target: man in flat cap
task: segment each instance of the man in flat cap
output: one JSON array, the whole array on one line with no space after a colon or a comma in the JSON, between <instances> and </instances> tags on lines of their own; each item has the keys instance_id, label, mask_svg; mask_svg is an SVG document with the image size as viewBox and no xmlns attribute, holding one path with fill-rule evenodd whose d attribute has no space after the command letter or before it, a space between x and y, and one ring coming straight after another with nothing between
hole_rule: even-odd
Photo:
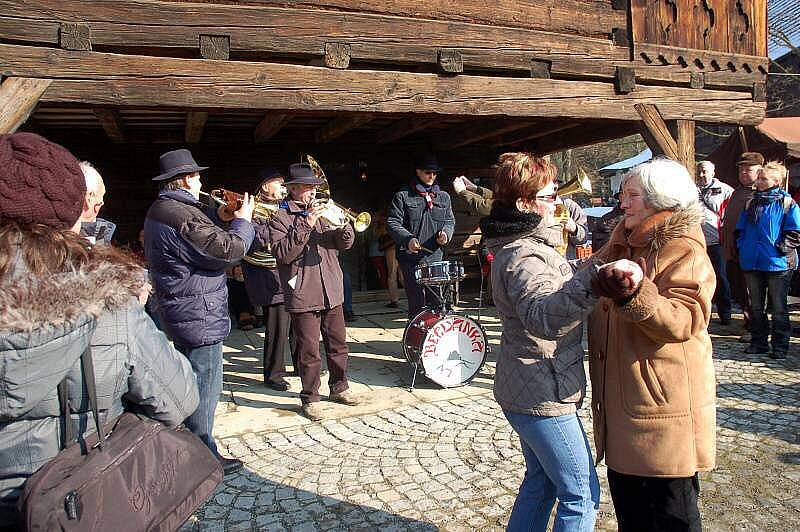
<instances>
[{"instance_id":1,"label":"man in flat cap","mask_svg":"<svg viewBox=\"0 0 800 532\"><path fill-rule=\"evenodd\" d=\"M720 242L726 263L726 271L732 299L741 307L744 317L746 331L739 340L746 343L750 341L750 305L744 275L739 264L735 233L736 226L741 214L752 197L754 192L756 179L764 164L764 157L759 152L743 152L737 163L738 173L738 185L733 192L725 208L720 230Z\"/></svg>"},{"instance_id":2,"label":"man in flat cap","mask_svg":"<svg viewBox=\"0 0 800 532\"><path fill-rule=\"evenodd\" d=\"M254 231L251 221L254 202L246 193L242 205L232 213L223 206L217 209L209 208L199 201L202 183L200 173L208 168L198 166L189 150L182 149L164 153L160 159L161 174L152 179L159 184L158 197L148 211L145 222L145 251L154 288L155 305L164 331L174 343L176 348L188 358L195 373L200 394L200 406L185 422L186 426L204 442L220 460L227 474L242 467L240 460L221 457L212 435L215 409L222 391L223 371L222 343L230 331L226 268L240 261L254 241Z\"/></svg>"},{"instance_id":3,"label":"man in flat cap","mask_svg":"<svg viewBox=\"0 0 800 532\"><path fill-rule=\"evenodd\" d=\"M277 261L284 295L284 304L291 317L291 324L295 337L295 350L302 387L301 395L302 411L309 419L316 421L323 419L324 413L319 401L321 357L319 347L320 331L324 342L329 373L330 400L349 405L359 404L359 399L350 391L346 374L348 355L343 307L343 274L338 261L338 251L350 249L356 236L350 223L338 228L322 217L324 207L315 204L317 187L322 183L308 164L292 164L289 169L289 179L285 182L289 193L289 199L273 218L270 224L270 236L272 251Z\"/></svg>"}]
</instances>

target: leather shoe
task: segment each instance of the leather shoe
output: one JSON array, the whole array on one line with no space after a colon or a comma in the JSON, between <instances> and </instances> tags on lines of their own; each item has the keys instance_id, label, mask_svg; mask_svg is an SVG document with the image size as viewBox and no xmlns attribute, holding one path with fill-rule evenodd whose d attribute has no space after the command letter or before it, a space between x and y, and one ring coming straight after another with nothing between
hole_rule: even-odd
<instances>
[{"instance_id":1,"label":"leather shoe","mask_svg":"<svg viewBox=\"0 0 800 532\"><path fill-rule=\"evenodd\" d=\"M289 383L282 379L278 381L265 380L265 386L274 390L279 391L287 391L289 388Z\"/></svg>"},{"instance_id":2,"label":"leather shoe","mask_svg":"<svg viewBox=\"0 0 800 532\"><path fill-rule=\"evenodd\" d=\"M313 402L311 403L306 403L301 406L301 411L309 420L314 421L320 421L324 419L324 415L322 407L319 402Z\"/></svg>"},{"instance_id":3,"label":"leather shoe","mask_svg":"<svg viewBox=\"0 0 800 532\"><path fill-rule=\"evenodd\" d=\"M399 306L399 302L397 301L390 301L387 305L386 303L386 307L391 308L398 308Z\"/></svg>"},{"instance_id":4,"label":"leather shoe","mask_svg":"<svg viewBox=\"0 0 800 532\"><path fill-rule=\"evenodd\" d=\"M351 406L357 405L361 403L361 401L353 392L347 389L339 393L331 393L328 398L332 401Z\"/></svg>"},{"instance_id":5,"label":"leather shoe","mask_svg":"<svg viewBox=\"0 0 800 532\"><path fill-rule=\"evenodd\" d=\"M766 346L760 346L751 343L744 351L747 354L765 354L769 352L769 348Z\"/></svg>"},{"instance_id":6,"label":"leather shoe","mask_svg":"<svg viewBox=\"0 0 800 532\"><path fill-rule=\"evenodd\" d=\"M351 312L345 312L344 315L344 319L346 323L350 323L354 322L358 320L358 316Z\"/></svg>"},{"instance_id":7,"label":"leather shoe","mask_svg":"<svg viewBox=\"0 0 800 532\"><path fill-rule=\"evenodd\" d=\"M219 460L222 466L223 471L225 475L231 474L236 472L242 469L244 463L240 460L235 458L230 458L220 457Z\"/></svg>"},{"instance_id":8,"label":"leather shoe","mask_svg":"<svg viewBox=\"0 0 800 532\"><path fill-rule=\"evenodd\" d=\"M786 351L772 351L770 354L770 358L775 359L784 359L788 356Z\"/></svg>"}]
</instances>

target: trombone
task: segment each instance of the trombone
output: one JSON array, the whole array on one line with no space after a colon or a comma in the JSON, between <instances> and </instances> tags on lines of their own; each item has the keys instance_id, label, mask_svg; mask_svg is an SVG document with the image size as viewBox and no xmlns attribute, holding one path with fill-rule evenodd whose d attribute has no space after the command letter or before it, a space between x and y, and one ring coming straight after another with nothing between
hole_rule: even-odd
<instances>
[{"instance_id":1,"label":"trombone","mask_svg":"<svg viewBox=\"0 0 800 532\"><path fill-rule=\"evenodd\" d=\"M323 183L317 187L317 192L318 198L314 201L314 205L321 205L325 207L320 216L327 220L334 226L338 228L344 227L347 223L352 223L355 232L363 232L371 225L371 215L367 212L362 212L358 213L336 203L331 196L329 183L325 174L321 167L311 155L306 155L307 160L317 178L323 180Z\"/></svg>"}]
</instances>

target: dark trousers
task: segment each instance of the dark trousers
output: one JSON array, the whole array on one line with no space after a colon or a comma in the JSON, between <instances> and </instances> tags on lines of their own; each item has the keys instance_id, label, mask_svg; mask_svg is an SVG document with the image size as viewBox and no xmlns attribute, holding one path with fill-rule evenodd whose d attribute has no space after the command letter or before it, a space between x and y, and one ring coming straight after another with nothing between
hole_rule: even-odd
<instances>
[{"instance_id":1,"label":"dark trousers","mask_svg":"<svg viewBox=\"0 0 800 532\"><path fill-rule=\"evenodd\" d=\"M608 480L620 532L697 532L701 531L701 518L697 504L699 492L699 480L696 473L693 477L677 478L644 477L622 474L608 468Z\"/></svg>"},{"instance_id":2,"label":"dark trousers","mask_svg":"<svg viewBox=\"0 0 800 532\"><path fill-rule=\"evenodd\" d=\"M265 333L263 355L263 363L264 381L278 382L286 376L285 353L289 333L290 319L289 314L282 303L273 305L264 306ZM292 353L293 366L297 369L297 365L294 358L294 353Z\"/></svg>"},{"instance_id":3,"label":"dark trousers","mask_svg":"<svg viewBox=\"0 0 800 532\"><path fill-rule=\"evenodd\" d=\"M751 308L751 344L766 348L770 345L769 338L771 333L771 345L773 352L786 353L788 349L791 331L787 300L790 282L793 271L789 270L771 272L759 271L748 271L744 272L750 296ZM768 296L772 317L771 331L767 311L766 302Z\"/></svg>"},{"instance_id":4,"label":"dark trousers","mask_svg":"<svg viewBox=\"0 0 800 532\"><path fill-rule=\"evenodd\" d=\"M426 305L438 302L437 296L426 286L419 284L416 279L415 274L417 263L400 261L399 264L404 282L404 287L407 295L408 311L408 318L410 319L417 315Z\"/></svg>"},{"instance_id":5,"label":"dark trousers","mask_svg":"<svg viewBox=\"0 0 800 532\"><path fill-rule=\"evenodd\" d=\"M322 334L329 374L329 386L332 393L340 393L349 388L346 376L348 358L348 350L346 340L346 331L342 306L333 309L290 314L296 342L295 349L298 360L302 389L300 396L303 404L319 401L321 360L319 346L319 335Z\"/></svg>"},{"instance_id":6,"label":"dark trousers","mask_svg":"<svg viewBox=\"0 0 800 532\"><path fill-rule=\"evenodd\" d=\"M726 263L726 272L732 298L742 309L746 329L750 331L750 321L751 317L750 300L745 279L744 274L737 260L733 260Z\"/></svg>"},{"instance_id":7,"label":"dark trousers","mask_svg":"<svg viewBox=\"0 0 800 532\"><path fill-rule=\"evenodd\" d=\"M731 293L726 270L726 262L722 255L721 245L712 245L707 247L707 253L714 269L716 277L716 288L713 301L716 304L718 316L722 319L729 319L731 315Z\"/></svg>"}]
</instances>

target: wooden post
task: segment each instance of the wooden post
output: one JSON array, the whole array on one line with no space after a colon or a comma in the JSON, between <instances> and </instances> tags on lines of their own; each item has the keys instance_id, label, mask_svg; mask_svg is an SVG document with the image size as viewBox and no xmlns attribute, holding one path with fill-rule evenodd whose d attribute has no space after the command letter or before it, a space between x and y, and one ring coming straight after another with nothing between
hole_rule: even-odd
<instances>
[{"instance_id":1,"label":"wooden post","mask_svg":"<svg viewBox=\"0 0 800 532\"><path fill-rule=\"evenodd\" d=\"M670 133L666 123L655 105L651 104L635 104L634 108L641 117L641 133L646 142L655 155L661 155L662 154L674 160L680 160L678 153L677 143Z\"/></svg>"},{"instance_id":2,"label":"wooden post","mask_svg":"<svg viewBox=\"0 0 800 532\"><path fill-rule=\"evenodd\" d=\"M268 112L256 127L254 131L254 141L256 144L265 142L273 137L291 120L292 114Z\"/></svg>"},{"instance_id":3,"label":"wooden post","mask_svg":"<svg viewBox=\"0 0 800 532\"><path fill-rule=\"evenodd\" d=\"M0 86L0 134L14 133L28 118L36 106L39 100L52 82L52 79L9 77Z\"/></svg>"},{"instance_id":4,"label":"wooden post","mask_svg":"<svg viewBox=\"0 0 800 532\"><path fill-rule=\"evenodd\" d=\"M695 177L696 164L695 159L695 121L691 120L677 120L677 148L679 160L687 169L692 177Z\"/></svg>"},{"instance_id":5,"label":"wooden post","mask_svg":"<svg viewBox=\"0 0 800 532\"><path fill-rule=\"evenodd\" d=\"M203 135L205 125L208 118L208 113L201 111L189 111L187 115L185 127L185 141L190 144L199 143Z\"/></svg>"}]
</instances>

